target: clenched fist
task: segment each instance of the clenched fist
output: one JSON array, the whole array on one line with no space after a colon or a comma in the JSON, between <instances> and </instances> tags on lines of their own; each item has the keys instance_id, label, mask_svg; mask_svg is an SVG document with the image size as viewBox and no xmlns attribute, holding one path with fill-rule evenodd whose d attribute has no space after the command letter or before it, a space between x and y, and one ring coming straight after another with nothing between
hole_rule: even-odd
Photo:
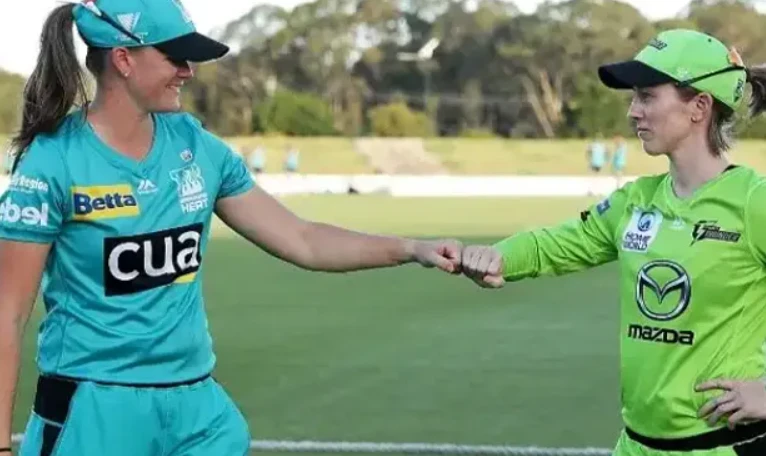
<instances>
[{"instance_id":1,"label":"clenched fist","mask_svg":"<svg viewBox=\"0 0 766 456\"><path fill-rule=\"evenodd\" d=\"M504 286L505 282L503 275L503 260L502 255L496 248L489 246L468 246L463 249L462 256L461 267L463 274L472 280L480 286L486 288L500 288Z\"/></svg>"},{"instance_id":2,"label":"clenched fist","mask_svg":"<svg viewBox=\"0 0 766 456\"><path fill-rule=\"evenodd\" d=\"M412 258L418 263L427 268L435 267L443 271L450 273L460 273L462 245L459 241L453 240L439 240L437 241L415 241L409 246Z\"/></svg>"}]
</instances>

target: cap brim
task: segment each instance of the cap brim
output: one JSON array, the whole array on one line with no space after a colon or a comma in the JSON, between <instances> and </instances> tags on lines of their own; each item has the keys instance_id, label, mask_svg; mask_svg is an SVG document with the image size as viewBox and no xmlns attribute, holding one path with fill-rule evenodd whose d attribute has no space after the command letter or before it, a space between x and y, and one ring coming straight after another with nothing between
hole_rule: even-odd
<instances>
[{"instance_id":1,"label":"cap brim","mask_svg":"<svg viewBox=\"0 0 766 456\"><path fill-rule=\"evenodd\" d=\"M200 33L194 32L165 42L152 45L173 60L186 61L198 63L216 60L226 55L229 51L229 47Z\"/></svg>"},{"instance_id":2,"label":"cap brim","mask_svg":"<svg viewBox=\"0 0 766 456\"><path fill-rule=\"evenodd\" d=\"M670 83L677 82L674 78L647 65L637 60L629 61L599 66L598 74L601 81L608 87L615 89L621 89L644 88Z\"/></svg>"}]
</instances>

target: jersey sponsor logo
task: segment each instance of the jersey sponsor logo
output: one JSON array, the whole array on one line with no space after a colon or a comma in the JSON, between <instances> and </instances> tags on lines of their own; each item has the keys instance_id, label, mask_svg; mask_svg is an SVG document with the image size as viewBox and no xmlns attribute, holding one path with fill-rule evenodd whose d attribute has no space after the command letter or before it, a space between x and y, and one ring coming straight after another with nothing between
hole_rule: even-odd
<instances>
[{"instance_id":1,"label":"jersey sponsor logo","mask_svg":"<svg viewBox=\"0 0 766 456\"><path fill-rule=\"evenodd\" d=\"M644 265L638 272L636 285L635 298L640 312L649 319L656 321L666 322L676 319L686 311L691 303L692 287L690 276L686 270L679 264L668 260L655 260ZM634 324L630 324L628 328L628 337L635 339L672 344L693 345L695 334L691 331L679 330Z\"/></svg>"},{"instance_id":2,"label":"jersey sponsor logo","mask_svg":"<svg viewBox=\"0 0 766 456\"><path fill-rule=\"evenodd\" d=\"M654 226L656 217L654 213L650 212L645 212L640 215L638 220L637 227L640 232L646 232L650 230Z\"/></svg>"},{"instance_id":3,"label":"jersey sponsor logo","mask_svg":"<svg viewBox=\"0 0 766 456\"><path fill-rule=\"evenodd\" d=\"M705 221L703 220L696 223L693 228L691 245L704 240L709 240L725 242L736 243L740 240L741 236L740 232L726 231L722 230L716 221Z\"/></svg>"},{"instance_id":4,"label":"jersey sponsor logo","mask_svg":"<svg viewBox=\"0 0 766 456\"><path fill-rule=\"evenodd\" d=\"M200 247L203 229L202 223L172 229L128 237L106 238L104 242L104 284L106 296L127 295L165 286L175 283L192 283L201 264Z\"/></svg>"},{"instance_id":5,"label":"jersey sponsor logo","mask_svg":"<svg viewBox=\"0 0 766 456\"><path fill-rule=\"evenodd\" d=\"M0 206L0 222L4 222L10 224L21 223L28 226L32 226L47 227L49 218L49 205L43 202L40 207L28 206L20 206L14 203L10 195Z\"/></svg>"},{"instance_id":6,"label":"jersey sponsor logo","mask_svg":"<svg viewBox=\"0 0 766 456\"><path fill-rule=\"evenodd\" d=\"M636 299L640 312L652 320L661 321L669 321L675 319L687 309L691 301L692 286L690 276L682 266L669 260L654 260L641 267L638 273L636 287Z\"/></svg>"},{"instance_id":7,"label":"jersey sponsor logo","mask_svg":"<svg viewBox=\"0 0 766 456\"><path fill-rule=\"evenodd\" d=\"M630 324L628 330L628 337L633 339L670 344L693 345L695 334L691 331L678 331L668 328L663 328Z\"/></svg>"},{"instance_id":8,"label":"jersey sponsor logo","mask_svg":"<svg viewBox=\"0 0 766 456\"><path fill-rule=\"evenodd\" d=\"M176 183L180 204L184 213L192 213L207 208L208 204L208 196L205 190L205 182L203 177L201 168L195 163L170 172L170 177Z\"/></svg>"},{"instance_id":9,"label":"jersey sponsor logo","mask_svg":"<svg viewBox=\"0 0 766 456\"><path fill-rule=\"evenodd\" d=\"M647 252L656 237L663 219L662 214L657 211L648 211L639 209L635 209L633 214L625 230L622 241L622 248L624 251L641 252Z\"/></svg>"},{"instance_id":10,"label":"jersey sponsor logo","mask_svg":"<svg viewBox=\"0 0 766 456\"><path fill-rule=\"evenodd\" d=\"M45 193L49 193L49 185L45 182L35 178L31 178L18 173L12 176L9 188L10 191L25 193L31 193L36 192Z\"/></svg>"},{"instance_id":11,"label":"jersey sponsor logo","mask_svg":"<svg viewBox=\"0 0 766 456\"><path fill-rule=\"evenodd\" d=\"M108 219L137 216L141 213L132 189L130 185L113 185L109 186L72 187L74 219L78 221Z\"/></svg>"}]
</instances>

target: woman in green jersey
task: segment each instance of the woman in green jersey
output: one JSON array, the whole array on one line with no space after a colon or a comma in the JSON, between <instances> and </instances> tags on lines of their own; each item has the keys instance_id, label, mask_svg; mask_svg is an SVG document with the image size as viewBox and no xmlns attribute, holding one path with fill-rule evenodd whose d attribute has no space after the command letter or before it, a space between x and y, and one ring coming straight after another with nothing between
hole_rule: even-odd
<instances>
[{"instance_id":1,"label":"woman in green jersey","mask_svg":"<svg viewBox=\"0 0 766 456\"><path fill-rule=\"evenodd\" d=\"M242 158L189 114L181 112L180 91L194 75L190 62L203 63L225 56L227 46L197 32L180 0L86 0L79 4L65 3L53 10L43 28L39 61L25 89L21 130L13 140L17 152L10 187L0 198L0 456L11 453L11 420L20 363L22 333L40 289L45 310L37 341L38 386L18 453L23 456L243 456L249 453L250 433L244 415L212 375L216 362L201 285L213 213L246 240L282 260L306 270L344 272L414 263L455 272L462 245L455 241L431 241L365 234L300 218L255 184ZM95 99L73 109L88 93L75 50L73 31L87 44L86 65L95 79ZM244 288L259 286L256 282L240 285Z\"/></svg>"},{"instance_id":2,"label":"woman in green jersey","mask_svg":"<svg viewBox=\"0 0 766 456\"><path fill-rule=\"evenodd\" d=\"M729 131L750 86L749 111L753 117L766 108L766 69L746 67L738 53L711 36L691 30L676 29L662 32L631 60L599 67L600 80L609 88L634 90L629 116L648 155L668 157L669 171L660 175L645 176L618 189L606 199L582 212L580 217L553 227L515 234L491 246L470 246L463 249L463 273L482 286L496 288L523 278L563 274L614 261L619 263L620 283L621 390L623 427L613 456L659 456L687 452L696 456L766 455L766 388L761 380L766 370L763 348L766 337L766 207L766 180L748 167L732 164L727 154L733 143Z\"/></svg>"}]
</instances>

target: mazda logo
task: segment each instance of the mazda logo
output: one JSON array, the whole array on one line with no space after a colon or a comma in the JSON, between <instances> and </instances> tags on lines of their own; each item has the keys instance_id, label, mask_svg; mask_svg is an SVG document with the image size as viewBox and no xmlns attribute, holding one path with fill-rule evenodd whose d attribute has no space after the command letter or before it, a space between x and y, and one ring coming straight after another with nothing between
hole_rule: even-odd
<instances>
[{"instance_id":1,"label":"mazda logo","mask_svg":"<svg viewBox=\"0 0 766 456\"><path fill-rule=\"evenodd\" d=\"M650 319L658 321L669 321L675 319L685 311L690 304L691 294L691 280L684 268L678 264L667 260L657 260L645 264L638 272L636 291L636 298L640 311ZM668 308L667 312L652 311L646 303L647 293L653 293L662 308ZM661 269L667 271L662 277L671 276L669 280L659 283L651 277L650 272ZM665 302L668 295L677 291L677 297L672 306Z\"/></svg>"}]
</instances>

